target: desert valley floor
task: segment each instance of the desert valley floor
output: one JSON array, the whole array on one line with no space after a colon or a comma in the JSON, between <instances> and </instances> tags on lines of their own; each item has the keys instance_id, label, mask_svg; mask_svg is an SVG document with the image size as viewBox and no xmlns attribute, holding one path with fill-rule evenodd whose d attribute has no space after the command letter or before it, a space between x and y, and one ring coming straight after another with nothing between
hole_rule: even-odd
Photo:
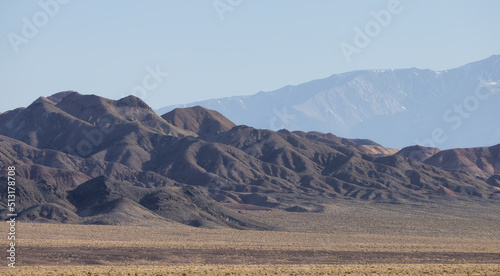
<instances>
[{"instance_id":1,"label":"desert valley floor","mask_svg":"<svg viewBox=\"0 0 500 276\"><path fill-rule=\"evenodd\" d=\"M1 275L218 275L335 275L339 274L366 275L438 275L442 274L475 275L500 275L500 216L497 206L472 201L446 200L436 203L421 205L384 204L342 200L327 205L323 213L297 213L274 210L238 210L258 221L271 223L279 230L271 231L237 230L228 228L212 229L195 228L177 223L153 226L126 226L58 224L20 222L17 227L18 244L16 269L5 267L0 269ZM7 232L7 224L3 223L0 231Z\"/></svg>"}]
</instances>

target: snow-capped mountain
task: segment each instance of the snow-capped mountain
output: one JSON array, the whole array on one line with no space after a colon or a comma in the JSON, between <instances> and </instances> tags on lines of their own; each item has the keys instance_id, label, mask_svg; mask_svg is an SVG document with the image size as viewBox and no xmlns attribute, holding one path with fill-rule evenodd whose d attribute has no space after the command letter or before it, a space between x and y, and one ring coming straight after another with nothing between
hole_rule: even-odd
<instances>
[{"instance_id":1,"label":"snow-capped mountain","mask_svg":"<svg viewBox=\"0 0 500 276\"><path fill-rule=\"evenodd\" d=\"M500 55L495 55L486 59L445 71L435 71L427 69L418 69L362 70L340 74L294 86L287 86L271 92L262 92L249 96L236 96L210 100L181 105L171 105L155 111L160 115L179 107L201 106L218 111L237 124L243 124L255 127L276 130L281 129L330 132L336 135L353 138L362 137L374 140L385 146L401 148L413 144L442 148L486 146L500 143L500 126L495 122L500 116Z\"/></svg>"}]
</instances>

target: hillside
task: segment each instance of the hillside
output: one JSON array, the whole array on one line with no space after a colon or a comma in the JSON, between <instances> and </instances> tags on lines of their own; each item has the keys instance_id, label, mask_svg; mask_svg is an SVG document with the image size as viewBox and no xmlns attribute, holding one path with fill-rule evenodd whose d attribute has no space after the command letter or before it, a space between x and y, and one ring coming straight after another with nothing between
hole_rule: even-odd
<instances>
[{"instance_id":1,"label":"hillside","mask_svg":"<svg viewBox=\"0 0 500 276\"><path fill-rule=\"evenodd\" d=\"M370 140L341 138L329 133L291 131L285 130L275 131L235 125L219 113L200 107L176 110L159 117L141 99L131 96L115 101L92 95L65 92L38 99L29 106L0 114L0 167L16 166L19 200L17 207L21 219L37 221L106 224L143 224L149 221L159 224L181 223L194 226L215 228L228 227L243 229L272 229L272 225L259 223L239 214L236 210L263 210L276 209L291 212L322 212L325 204L338 200L360 200L370 202L407 204L431 202L438 200L480 200L498 202L500 192L495 178L486 179L466 170L452 170L441 162L433 165L414 160L395 154L396 150L386 148ZM489 151L492 158L497 158L498 146ZM3 199L0 213L4 219L6 215L5 203ZM0 183L5 188L6 180Z\"/></svg>"},{"instance_id":2,"label":"hillside","mask_svg":"<svg viewBox=\"0 0 500 276\"><path fill-rule=\"evenodd\" d=\"M211 110L209 110L199 106L189 108L177 109L163 115L162 118L166 121L175 126L195 133L199 135L204 135L215 134L229 130L236 126L236 125L218 112Z\"/></svg>"},{"instance_id":3,"label":"hillside","mask_svg":"<svg viewBox=\"0 0 500 276\"><path fill-rule=\"evenodd\" d=\"M405 148L395 154L415 160L441 168L452 171L464 171L476 176L486 178L500 174L500 145L489 147L465 148L460 148L441 151L436 148L430 148L418 146L413 146Z\"/></svg>"}]
</instances>

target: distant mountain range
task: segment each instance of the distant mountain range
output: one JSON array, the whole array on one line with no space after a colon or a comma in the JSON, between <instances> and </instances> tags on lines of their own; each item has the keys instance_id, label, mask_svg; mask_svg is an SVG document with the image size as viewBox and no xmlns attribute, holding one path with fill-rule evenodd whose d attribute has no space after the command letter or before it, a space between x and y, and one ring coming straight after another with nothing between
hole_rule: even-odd
<instances>
[{"instance_id":1,"label":"distant mountain range","mask_svg":"<svg viewBox=\"0 0 500 276\"><path fill-rule=\"evenodd\" d=\"M46 98L41 97L25 108L20 108L0 114L0 170L5 171L8 166L16 166L17 196L16 209L20 219L36 221L106 224L161 224L180 223L203 227L232 227L242 229L273 229L271 224L267 225L254 221L238 212L242 209L259 210L274 208L292 212L322 212L324 203L345 199L392 203L422 203L438 200L479 200L496 204L500 198L500 145L488 148L461 149L442 151L430 148L410 147L400 151L384 147L370 140L341 138L329 133L258 129L235 124L218 112L200 107L176 109L159 117L148 105L138 98L131 96L116 101L93 95L82 95L76 92L62 92ZM7 193L0 193L0 217L7 218ZM7 190L7 178L0 176L0 189Z\"/></svg>"},{"instance_id":2,"label":"distant mountain range","mask_svg":"<svg viewBox=\"0 0 500 276\"><path fill-rule=\"evenodd\" d=\"M329 77L294 86L287 86L271 92L262 92L249 96L238 96L202 101L189 104L168 106L157 110L160 115L179 107L200 106L217 111L229 118L238 125L247 125L257 128L276 130L285 128L291 130L331 132L344 137L372 139L387 147L401 148L413 144L444 149L500 144L500 125L493 123L492 119L500 117L500 54L453 69L442 71L436 71L425 69L365 70L333 75Z\"/></svg>"}]
</instances>

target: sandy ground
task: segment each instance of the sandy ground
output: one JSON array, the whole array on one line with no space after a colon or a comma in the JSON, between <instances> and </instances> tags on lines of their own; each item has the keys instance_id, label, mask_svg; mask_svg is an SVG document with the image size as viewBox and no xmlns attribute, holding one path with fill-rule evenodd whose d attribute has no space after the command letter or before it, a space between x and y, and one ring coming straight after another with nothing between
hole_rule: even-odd
<instances>
[{"instance_id":1,"label":"sandy ground","mask_svg":"<svg viewBox=\"0 0 500 276\"><path fill-rule=\"evenodd\" d=\"M202 229L181 225L161 226L110 226L49 224L18 222L16 232L16 268L0 267L0 275L130 275L244 275L339 275L347 274L362 275L366 274L395 275L500 275L500 224L499 215L495 214L496 206L469 206L468 210L441 207L434 212L427 210L431 207L419 208L404 206L333 206L328 206L328 212L321 214L302 214L277 211L247 211L254 219L272 221L284 231L255 231L227 229ZM7 233L7 222L0 226L0 232ZM7 238L1 243L7 249Z\"/></svg>"}]
</instances>

